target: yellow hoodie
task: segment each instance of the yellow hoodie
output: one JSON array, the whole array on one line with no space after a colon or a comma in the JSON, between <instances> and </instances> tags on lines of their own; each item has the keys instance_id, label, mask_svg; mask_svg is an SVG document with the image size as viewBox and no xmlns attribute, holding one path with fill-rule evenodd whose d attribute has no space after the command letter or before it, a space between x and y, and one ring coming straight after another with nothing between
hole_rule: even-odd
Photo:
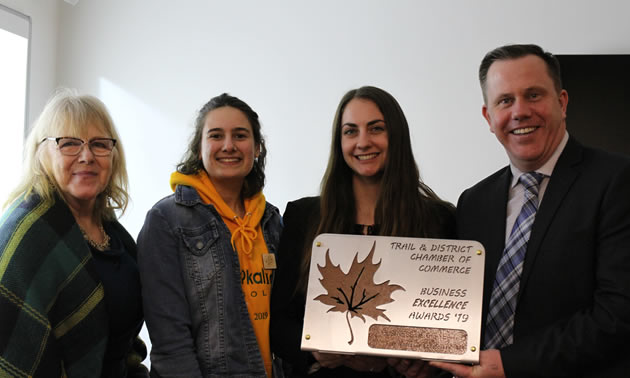
<instances>
[{"instance_id":1,"label":"yellow hoodie","mask_svg":"<svg viewBox=\"0 0 630 378\"><path fill-rule=\"evenodd\" d=\"M202 171L195 175L185 175L178 172L171 173L170 184L173 192L177 185L186 185L195 188L204 203L213 205L230 231L232 246L237 253L240 266L242 290L268 377L272 377L272 362L269 337L269 330L270 296L272 272L263 268L263 255L267 254L268 250L264 240L260 222L264 213L266 201L262 192L244 200L245 214L244 219L239 218L235 213L223 200L216 190L206 172Z\"/></svg>"}]
</instances>

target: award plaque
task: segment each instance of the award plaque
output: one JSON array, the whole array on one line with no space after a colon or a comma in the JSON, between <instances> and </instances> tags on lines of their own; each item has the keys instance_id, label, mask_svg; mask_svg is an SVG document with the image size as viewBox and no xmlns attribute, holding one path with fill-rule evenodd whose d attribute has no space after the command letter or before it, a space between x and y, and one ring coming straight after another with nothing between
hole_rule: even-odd
<instances>
[{"instance_id":1,"label":"award plaque","mask_svg":"<svg viewBox=\"0 0 630 378\"><path fill-rule=\"evenodd\" d=\"M481 244L474 241L333 234L320 234L313 241L301 349L311 351L474 363L479 361L484 264L485 252Z\"/></svg>"}]
</instances>

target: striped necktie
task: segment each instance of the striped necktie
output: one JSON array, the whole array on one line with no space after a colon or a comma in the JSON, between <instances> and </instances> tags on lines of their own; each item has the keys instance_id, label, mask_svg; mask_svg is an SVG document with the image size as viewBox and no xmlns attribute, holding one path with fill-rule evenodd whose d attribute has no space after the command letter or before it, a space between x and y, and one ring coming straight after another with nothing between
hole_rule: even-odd
<instances>
[{"instance_id":1,"label":"striped necktie","mask_svg":"<svg viewBox=\"0 0 630 378\"><path fill-rule=\"evenodd\" d=\"M513 344L514 316L525 254L538 207L538 189L544 175L534 172L528 172L520 176L519 181L525 187L524 196L524 203L512 229L498 266L491 295L484 342L485 349L499 348Z\"/></svg>"}]
</instances>

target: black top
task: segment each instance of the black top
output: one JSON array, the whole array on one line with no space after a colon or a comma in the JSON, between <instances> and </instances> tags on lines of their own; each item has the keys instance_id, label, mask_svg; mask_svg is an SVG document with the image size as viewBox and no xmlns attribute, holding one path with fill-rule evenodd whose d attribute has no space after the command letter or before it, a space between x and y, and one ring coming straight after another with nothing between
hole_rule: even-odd
<instances>
[{"instance_id":1,"label":"black top","mask_svg":"<svg viewBox=\"0 0 630 378\"><path fill-rule=\"evenodd\" d=\"M118 378L127 376L126 358L132 348L132 344L142 325L143 319L141 296L141 288L136 256L135 244L130 244L129 240L130 236L126 232L122 233L114 224L105 224L104 229L111 238L109 250L102 251L90 246L95 269L103 285L105 296L105 302L109 320L109 329L108 342L103 364L102 377Z\"/></svg>"},{"instance_id":2,"label":"black top","mask_svg":"<svg viewBox=\"0 0 630 378\"><path fill-rule=\"evenodd\" d=\"M310 352L304 352L300 350L302 330L306 299L304 294L295 293L295 289L299 280L300 267L304 246L313 240L305 240L314 236L312 231L320 222L320 204L319 197L308 197L288 203L283 218L285 224L278 251L278 267L275 278L271 299L271 321L270 330L272 351L283 359L286 377L306 377L308 368L316 361ZM433 238L455 238L455 225L454 208L432 200L428 200L437 225L438 232L434 232L427 236ZM312 378L327 377L389 377L388 372L374 373L360 372L344 367L333 369L322 368L315 373L307 376ZM360 227L355 228L356 234L361 234Z\"/></svg>"}]
</instances>

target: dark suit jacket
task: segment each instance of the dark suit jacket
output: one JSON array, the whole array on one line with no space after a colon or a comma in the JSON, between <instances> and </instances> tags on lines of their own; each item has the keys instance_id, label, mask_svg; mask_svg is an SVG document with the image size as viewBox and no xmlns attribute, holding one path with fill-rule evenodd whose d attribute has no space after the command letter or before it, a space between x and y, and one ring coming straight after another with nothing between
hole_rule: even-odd
<instances>
[{"instance_id":1,"label":"dark suit jacket","mask_svg":"<svg viewBox=\"0 0 630 378\"><path fill-rule=\"evenodd\" d=\"M568 376L630 377L630 231L630 159L585 147L570 138L553 171L534 223L524 263L515 317L514 344L501 350L501 356L507 377ZM459 199L457 213L458 238L477 240L486 247L483 316L485 322L497 266L504 247L507 198L512 173L507 166L464 192Z\"/></svg>"}]
</instances>

